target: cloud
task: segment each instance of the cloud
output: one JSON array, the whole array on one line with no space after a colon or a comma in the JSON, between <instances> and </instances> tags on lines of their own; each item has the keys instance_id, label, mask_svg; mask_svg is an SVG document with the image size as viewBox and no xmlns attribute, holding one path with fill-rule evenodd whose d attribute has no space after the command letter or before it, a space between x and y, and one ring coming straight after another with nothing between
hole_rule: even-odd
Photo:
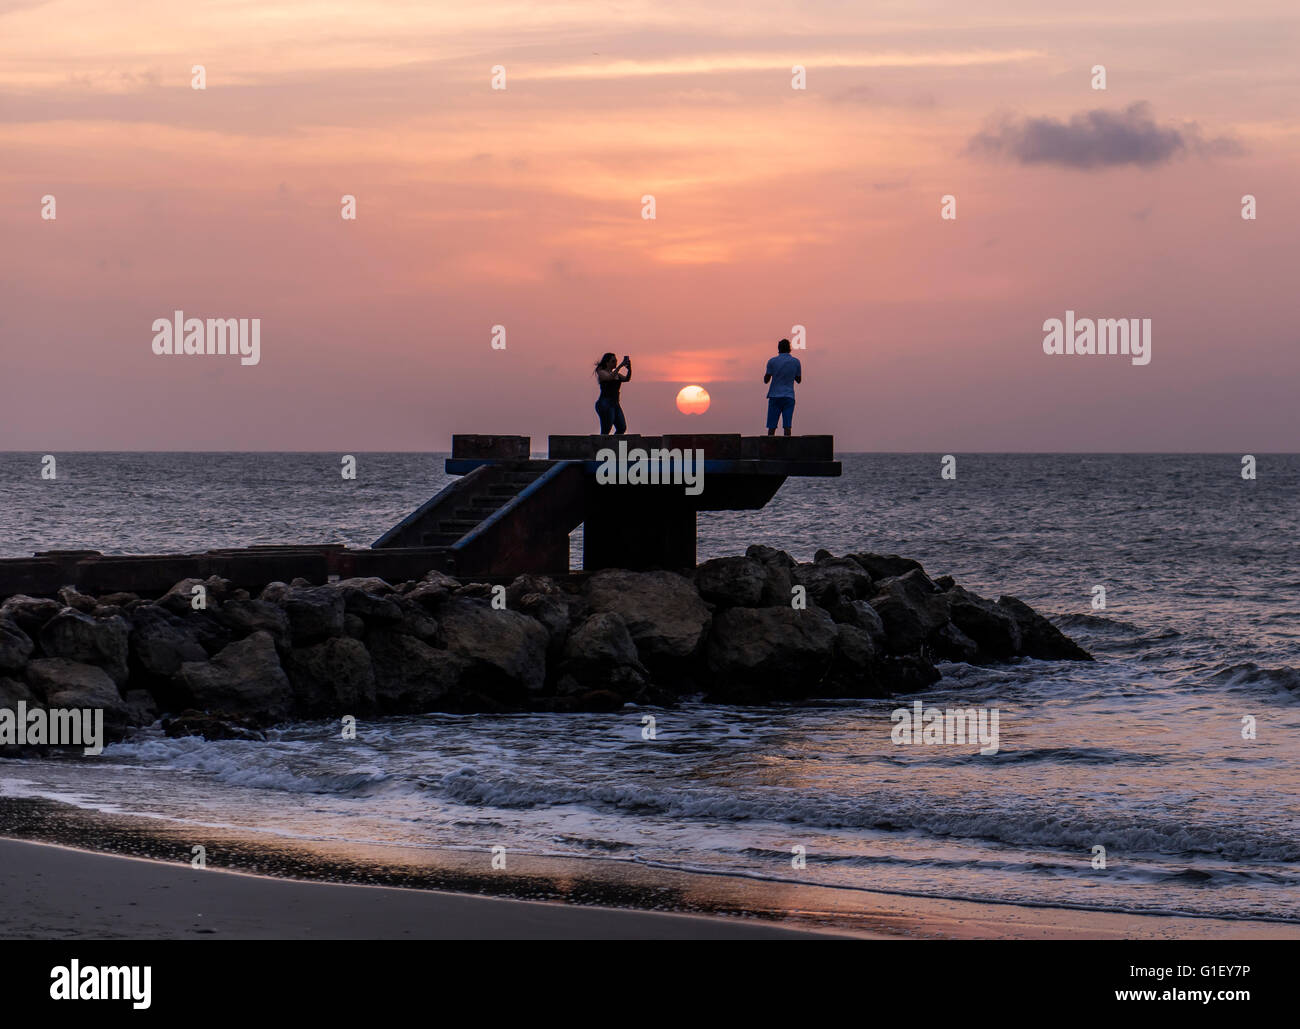
<instances>
[{"instance_id":1,"label":"cloud","mask_svg":"<svg viewBox=\"0 0 1300 1029\"><path fill-rule=\"evenodd\" d=\"M1153 166L1190 153L1202 156L1232 156L1244 151L1239 143L1229 138L1203 139L1195 122L1180 127L1158 125L1151 114L1149 105L1139 101L1120 113L1099 109L1074 114L1067 123L1048 117L1030 118L1002 117L969 140L968 151L980 156L1012 159L1021 164L1047 164L1076 169L1093 169L1126 165Z\"/></svg>"}]
</instances>

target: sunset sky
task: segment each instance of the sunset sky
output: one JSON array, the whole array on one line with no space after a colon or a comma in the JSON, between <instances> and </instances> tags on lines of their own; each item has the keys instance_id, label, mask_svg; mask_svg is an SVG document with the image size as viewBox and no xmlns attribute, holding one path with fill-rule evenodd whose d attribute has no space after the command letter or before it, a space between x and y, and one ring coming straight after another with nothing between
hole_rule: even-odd
<instances>
[{"instance_id":1,"label":"sunset sky","mask_svg":"<svg viewBox=\"0 0 1300 1029\"><path fill-rule=\"evenodd\" d=\"M808 328L795 431L835 433L839 450L1296 450L1300 434L1297 249L1300 238L1300 7L1286 2L915 0L876 3L613 2L514 3L0 0L0 450L441 450L455 432L595 432L593 364L605 350L632 354L635 377L623 390L630 431L762 432L764 363L794 324ZM151 324L179 308L188 316L261 318L261 362L154 355ZM1153 319L1153 359L1044 355L1042 322L1069 309L1081 317ZM686 384L705 386L713 401L705 416L681 415L673 400ZM357 197L357 220L339 217L343 194ZM1257 197L1258 219L1241 219L1242 195ZM957 219L939 218L943 195L956 196ZM507 327L506 350L490 348L494 324ZM790 88L794 64L806 67L806 90ZM492 66L505 66L507 89L491 89ZM655 196L657 219L642 219L642 195ZM206 90L190 88L194 64L205 66ZM41 218L44 195L56 197L56 220ZM1099 63L1109 88L1090 88Z\"/></svg>"}]
</instances>

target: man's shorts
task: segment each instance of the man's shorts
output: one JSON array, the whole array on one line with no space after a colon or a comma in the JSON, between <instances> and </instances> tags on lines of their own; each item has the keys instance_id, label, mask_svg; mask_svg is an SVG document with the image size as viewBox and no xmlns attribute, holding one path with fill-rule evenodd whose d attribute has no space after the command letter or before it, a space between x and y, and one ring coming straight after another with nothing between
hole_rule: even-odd
<instances>
[{"instance_id":1,"label":"man's shorts","mask_svg":"<svg viewBox=\"0 0 1300 1029\"><path fill-rule=\"evenodd\" d=\"M791 428L792 415L796 400L792 397L774 397L768 399L767 429L776 429L779 416L783 423L783 428L787 429Z\"/></svg>"}]
</instances>

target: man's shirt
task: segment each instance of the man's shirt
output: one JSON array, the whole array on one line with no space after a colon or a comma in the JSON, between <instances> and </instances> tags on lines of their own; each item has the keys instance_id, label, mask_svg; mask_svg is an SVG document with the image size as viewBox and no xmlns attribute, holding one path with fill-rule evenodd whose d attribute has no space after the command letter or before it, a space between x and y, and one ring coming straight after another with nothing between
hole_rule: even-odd
<instances>
[{"instance_id":1,"label":"man's shirt","mask_svg":"<svg viewBox=\"0 0 1300 1029\"><path fill-rule=\"evenodd\" d=\"M799 360L790 354L778 354L768 360L765 374L771 376L767 398L795 398L794 384L796 377L801 377L801 365Z\"/></svg>"}]
</instances>

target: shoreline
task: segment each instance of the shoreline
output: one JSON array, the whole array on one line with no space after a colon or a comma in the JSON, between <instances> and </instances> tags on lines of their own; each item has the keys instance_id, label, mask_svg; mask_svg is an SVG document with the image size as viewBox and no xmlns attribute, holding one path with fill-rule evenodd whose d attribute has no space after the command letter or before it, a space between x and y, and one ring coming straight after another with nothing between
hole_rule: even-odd
<instances>
[{"instance_id":1,"label":"shoreline","mask_svg":"<svg viewBox=\"0 0 1300 1029\"><path fill-rule=\"evenodd\" d=\"M272 837L251 831L211 830L133 815L103 814L52 801L5 797L0 798L0 879L16 902L0 913L0 938L186 938L201 934L229 938L600 938L1121 939L1299 939L1300 927L1291 923L1178 915L1135 914L926 897L666 869L621 861L508 854L509 871L490 871L490 854ZM190 846L201 839L209 864L202 872L190 866ZM207 911L207 924L190 916Z\"/></svg>"}]
</instances>

